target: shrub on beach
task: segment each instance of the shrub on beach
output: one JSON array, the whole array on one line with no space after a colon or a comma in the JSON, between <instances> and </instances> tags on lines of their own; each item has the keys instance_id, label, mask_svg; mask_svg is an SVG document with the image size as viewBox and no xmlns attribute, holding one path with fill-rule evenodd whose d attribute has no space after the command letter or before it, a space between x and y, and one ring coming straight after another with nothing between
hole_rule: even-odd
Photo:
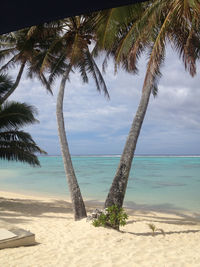
<instances>
[{"instance_id":1,"label":"shrub on beach","mask_svg":"<svg viewBox=\"0 0 200 267\"><path fill-rule=\"evenodd\" d=\"M163 229L159 228L157 228L154 224L150 223L151 224L147 224L152 231L152 236L155 236L155 232L158 231L160 231L163 235L164 237L165 235L165 233Z\"/></svg>"},{"instance_id":2,"label":"shrub on beach","mask_svg":"<svg viewBox=\"0 0 200 267\"><path fill-rule=\"evenodd\" d=\"M105 227L110 227L114 229L119 230L119 226L123 226L125 225L128 218L128 216L126 212L125 212L123 208L120 208L116 205L114 205L107 208L98 215L97 218L93 220L92 224L96 227L102 226Z\"/></svg>"}]
</instances>

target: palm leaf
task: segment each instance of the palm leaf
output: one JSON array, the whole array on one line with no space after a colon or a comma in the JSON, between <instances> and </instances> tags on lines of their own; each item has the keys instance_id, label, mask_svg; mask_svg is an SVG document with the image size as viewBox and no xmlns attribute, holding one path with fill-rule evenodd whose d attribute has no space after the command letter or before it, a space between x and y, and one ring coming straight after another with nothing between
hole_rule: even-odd
<instances>
[{"instance_id":1,"label":"palm leaf","mask_svg":"<svg viewBox=\"0 0 200 267\"><path fill-rule=\"evenodd\" d=\"M68 66L65 62L65 58L66 58L65 54L61 54L58 58L54 57L51 63L49 79L49 83L52 84L57 77L63 74L65 70Z\"/></svg>"},{"instance_id":2,"label":"palm leaf","mask_svg":"<svg viewBox=\"0 0 200 267\"><path fill-rule=\"evenodd\" d=\"M99 92L103 91L105 96L108 98L109 98L109 94L107 88L107 87L104 80L102 75L93 58L89 50L85 53L85 63L87 67L87 71L91 74L96 84L97 89Z\"/></svg>"},{"instance_id":3,"label":"palm leaf","mask_svg":"<svg viewBox=\"0 0 200 267\"><path fill-rule=\"evenodd\" d=\"M6 71L10 68L12 68L16 66L16 62L17 58L18 55L13 56L6 64L4 64L0 69L0 73L2 71Z\"/></svg>"},{"instance_id":4,"label":"palm leaf","mask_svg":"<svg viewBox=\"0 0 200 267\"><path fill-rule=\"evenodd\" d=\"M14 102L6 102L1 106L0 117L0 129L13 129L24 126L30 124L38 122L34 116L37 112L35 108L32 106L25 104L27 103L22 103L16 102L12 101Z\"/></svg>"},{"instance_id":5,"label":"palm leaf","mask_svg":"<svg viewBox=\"0 0 200 267\"><path fill-rule=\"evenodd\" d=\"M13 48L9 48L0 50L0 62L4 61L7 57L9 57L15 52L15 48L11 47Z\"/></svg>"},{"instance_id":6,"label":"palm leaf","mask_svg":"<svg viewBox=\"0 0 200 267\"><path fill-rule=\"evenodd\" d=\"M14 84L10 77L6 74L0 74L0 98L3 97L4 94L10 90L10 89L13 85Z\"/></svg>"},{"instance_id":7,"label":"palm leaf","mask_svg":"<svg viewBox=\"0 0 200 267\"><path fill-rule=\"evenodd\" d=\"M33 166L40 166L39 160L38 160L37 156L32 153L29 152L24 150L24 149L19 147L14 143L13 143L9 145L11 146L1 147L0 145L0 158L5 160L12 161L18 161L22 162L27 163Z\"/></svg>"}]
</instances>

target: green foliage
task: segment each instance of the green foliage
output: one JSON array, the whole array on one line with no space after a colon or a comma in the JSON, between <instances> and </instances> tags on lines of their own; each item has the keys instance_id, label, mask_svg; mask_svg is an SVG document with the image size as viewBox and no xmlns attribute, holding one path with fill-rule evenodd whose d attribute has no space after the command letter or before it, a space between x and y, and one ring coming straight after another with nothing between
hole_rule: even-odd
<instances>
[{"instance_id":1,"label":"green foliage","mask_svg":"<svg viewBox=\"0 0 200 267\"><path fill-rule=\"evenodd\" d=\"M35 142L30 134L21 130L20 128L38 122L38 120L34 117L37 113L35 108L27 104L13 101L7 101L0 106L0 159L9 160L9 161L13 160L18 161L25 162L33 166L40 166L39 161L35 153L46 154ZM12 82L9 76L0 74L0 98L1 96L1 92L5 94L5 91L9 90L9 86Z\"/></svg>"},{"instance_id":2,"label":"green foliage","mask_svg":"<svg viewBox=\"0 0 200 267\"><path fill-rule=\"evenodd\" d=\"M119 226L124 226L126 223L127 218L128 220L128 216L127 214L124 210L123 208L120 208L116 205L114 205L107 208L106 208L105 212L100 214L98 218L94 220L92 224L96 227L102 226L105 227L111 227L111 228L119 230Z\"/></svg>"},{"instance_id":3,"label":"green foliage","mask_svg":"<svg viewBox=\"0 0 200 267\"><path fill-rule=\"evenodd\" d=\"M13 85L14 84L10 77L8 75L4 74L0 74L0 97L1 99L4 95L5 94L8 92Z\"/></svg>"},{"instance_id":4,"label":"green foliage","mask_svg":"<svg viewBox=\"0 0 200 267\"><path fill-rule=\"evenodd\" d=\"M164 237L165 235L165 233L163 229L159 228L158 228L153 224L149 223L151 224L148 224L149 227L152 231L152 235L155 236L155 232L158 231L160 231L163 235Z\"/></svg>"},{"instance_id":5,"label":"green foliage","mask_svg":"<svg viewBox=\"0 0 200 267\"><path fill-rule=\"evenodd\" d=\"M154 224L148 224L149 228L153 231L152 232L153 237L155 235L156 227Z\"/></svg>"}]
</instances>

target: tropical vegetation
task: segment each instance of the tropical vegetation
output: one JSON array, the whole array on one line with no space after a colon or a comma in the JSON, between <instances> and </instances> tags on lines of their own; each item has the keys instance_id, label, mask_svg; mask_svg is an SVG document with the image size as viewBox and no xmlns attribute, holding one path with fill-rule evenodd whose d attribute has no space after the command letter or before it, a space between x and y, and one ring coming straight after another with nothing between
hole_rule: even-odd
<instances>
[{"instance_id":1,"label":"tropical vegetation","mask_svg":"<svg viewBox=\"0 0 200 267\"><path fill-rule=\"evenodd\" d=\"M26 65L28 77L38 77L50 92L56 78L61 77L61 81L57 98L56 115L57 115L58 131L65 170L71 195L75 220L86 217L86 210L72 163L67 140L63 112L63 102L66 83L74 71L78 71L83 82L87 83L90 75L94 80L98 91L103 91L108 98L108 92L103 78L94 59L101 51L105 51L106 56L103 65L104 70L110 57L114 58L116 73L120 67L133 74L138 72L137 64L140 57L144 53L148 55L147 67L142 90L140 102L132 123L124 148L117 171L105 202L105 207L116 206L120 209L123 205L124 199L130 171L138 139L148 106L151 94L156 96L158 92L158 82L161 75L161 68L165 58L166 48L169 43L178 53L184 64L186 69L193 77L196 73L196 62L200 56L200 30L200 5L198 0L169 0L153 0L146 2L97 12L91 15L77 16L59 21L32 27L13 33L3 35L0 39L0 59L3 64L1 71L7 70L11 66L19 64L20 66L16 80L11 89L0 96L0 103L4 103L5 101L18 85Z\"/></svg>"},{"instance_id":2,"label":"tropical vegetation","mask_svg":"<svg viewBox=\"0 0 200 267\"><path fill-rule=\"evenodd\" d=\"M65 171L68 179L69 190L71 194L72 204L75 220L81 219L87 216L85 207L80 190L73 166L68 145L66 134L63 112L63 104L66 81L69 80L70 73L76 71L80 72L80 77L85 84L89 81L88 74L95 80L97 91L104 91L105 96L109 97L109 95L102 75L98 68L90 51L90 45L93 38L93 27L91 23L91 18L86 16L77 16L77 17L65 19L63 22L64 28L58 39L56 38L48 50L41 69L46 68L50 71L49 81L51 85L55 78L61 75L62 77L57 98L56 113L57 117L58 131ZM51 56L58 58L56 64L52 69ZM62 66L62 70L60 72L60 66Z\"/></svg>"},{"instance_id":3,"label":"tropical vegetation","mask_svg":"<svg viewBox=\"0 0 200 267\"><path fill-rule=\"evenodd\" d=\"M199 1L189 1L191 0L182 1L177 0L165 1L155 0L128 7L115 8L101 12L98 19L99 26L97 30L99 39L97 50L107 50L104 66L108 57L113 56L115 61L115 72L121 66L130 73L137 73L137 63L142 53L146 52L148 56L147 68L144 80L140 102L135 116L134 116L130 131L125 144L118 168L105 203L105 207L115 205L122 207L124 199L129 175L139 135L147 109L151 93L156 97L158 90L158 82L161 75L161 67L164 61L167 44L171 44L172 48L176 50L179 56L183 61L186 69L193 77L196 73L196 60L199 60L200 34L200 6Z\"/></svg>"},{"instance_id":4,"label":"tropical vegetation","mask_svg":"<svg viewBox=\"0 0 200 267\"><path fill-rule=\"evenodd\" d=\"M20 78L26 64L28 68L28 76L32 78L34 76L38 77L45 85L51 91L51 86L56 78L60 76L62 77L58 94L56 112L57 116L58 130L65 170L68 180L69 190L71 194L72 204L74 212L74 216L76 220L86 217L86 212L85 207L72 163L66 136L63 113L63 103L65 86L66 82L69 78L70 73L78 70L83 81L87 83L89 79L88 74L95 80L97 91L103 91L105 96L109 97L107 89L103 78L98 68L90 51L90 44L94 37L94 26L92 25L90 16L76 16L78 17L68 18L54 23L50 23L25 29L18 32L5 35L1 38L1 46L7 48L0 51L0 59L4 60L9 57L13 52L15 56L8 60L1 69L2 71L19 62L21 66L15 83L12 89L1 98L1 103L14 91L19 83ZM48 82L44 76L49 72Z\"/></svg>"},{"instance_id":5,"label":"tropical vegetation","mask_svg":"<svg viewBox=\"0 0 200 267\"><path fill-rule=\"evenodd\" d=\"M34 117L37 113L35 108L25 103L21 103L13 101L6 101L4 104L0 105L0 159L20 161L30 164L32 166L40 166L40 163L35 153L46 154L35 142L29 133L23 131L21 128L27 125L33 124L39 121ZM0 97L7 93L13 85L13 83L10 78L6 75L0 74Z\"/></svg>"},{"instance_id":6,"label":"tropical vegetation","mask_svg":"<svg viewBox=\"0 0 200 267\"><path fill-rule=\"evenodd\" d=\"M105 209L97 218L93 220L92 224L96 227L102 226L105 227L110 227L116 230L119 230L119 226L125 226L127 221L128 217L127 213L125 212L123 208L119 208L116 204Z\"/></svg>"}]
</instances>

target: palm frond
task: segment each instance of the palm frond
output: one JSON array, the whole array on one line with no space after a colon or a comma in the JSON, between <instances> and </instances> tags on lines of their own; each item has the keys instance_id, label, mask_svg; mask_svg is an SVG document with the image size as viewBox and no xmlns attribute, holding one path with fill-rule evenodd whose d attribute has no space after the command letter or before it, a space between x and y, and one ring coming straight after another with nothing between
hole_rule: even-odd
<instances>
[{"instance_id":1,"label":"palm frond","mask_svg":"<svg viewBox=\"0 0 200 267\"><path fill-rule=\"evenodd\" d=\"M19 161L25 163L27 163L33 166L40 166L40 163L36 155L33 154L29 152L19 148L13 144L11 147L7 147L3 148L0 149L0 158L5 160L12 161Z\"/></svg>"},{"instance_id":2,"label":"palm frond","mask_svg":"<svg viewBox=\"0 0 200 267\"><path fill-rule=\"evenodd\" d=\"M14 84L10 77L6 74L0 74L0 98L2 98L5 94L5 93L9 91L10 89Z\"/></svg>"},{"instance_id":3,"label":"palm frond","mask_svg":"<svg viewBox=\"0 0 200 267\"><path fill-rule=\"evenodd\" d=\"M59 51L61 48L62 50L62 42L61 38L56 38L56 40L52 40L54 41L50 44L50 46L46 52L45 50L45 55L42 62L40 69L40 72L42 72L47 68L49 67L50 63L50 59L52 52L55 53Z\"/></svg>"},{"instance_id":4,"label":"palm frond","mask_svg":"<svg viewBox=\"0 0 200 267\"><path fill-rule=\"evenodd\" d=\"M4 49L0 50L0 62L4 61L4 60L14 54L15 50L15 48L6 48L8 49Z\"/></svg>"},{"instance_id":5,"label":"palm frond","mask_svg":"<svg viewBox=\"0 0 200 267\"><path fill-rule=\"evenodd\" d=\"M61 54L61 55L57 57L53 57L53 59L51 61L50 68L49 73L50 71L49 79L48 79L50 84L52 84L58 76L62 75L64 72L67 67L68 69L68 66L65 61L66 56L64 55L66 54Z\"/></svg>"},{"instance_id":6,"label":"palm frond","mask_svg":"<svg viewBox=\"0 0 200 267\"><path fill-rule=\"evenodd\" d=\"M34 115L38 113L34 107L25 103L21 103L12 101L13 102L6 102L1 106L0 117L0 127L1 131L6 129L8 130L15 129L19 127L22 127L26 125L31 124L38 122Z\"/></svg>"},{"instance_id":7,"label":"palm frond","mask_svg":"<svg viewBox=\"0 0 200 267\"><path fill-rule=\"evenodd\" d=\"M91 74L96 84L97 89L99 92L103 91L105 96L109 99L109 95L106 84L105 83L104 79L97 65L89 51L89 49L85 54L86 58L85 59L85 63L87 67L87 71Z\"/></svg>"},{"instance_id":8,"label":"palm frond","mask_svg":"<svg viewBox=\"0 0 200 267\"><path fill-rule=\"evenodd\" d=\"M15 55L5 64L0 68L0 72L5 71L6 71L10 68L14 68L16 66L16 62L18 54L16 55Z\"/></svg>"},{"instance_id":9,"label":"palm frond","mask_svg":"<svg viewBox=\"0 0 200 267\"><path fill-rule=\"evenodd\" d=\"M37 26L31 26L28 30L27 35L27 39L29 39L34 35L37 30Z\"/></svg>"},{"instance_id":10,"label":"palm frond","mask_svg":"<svg viewBox=\"0 0 200 267\"><path fill-rule=\"evenodd\" d=\"M154 39L150 47L149 59L146 72L147 74L145 78L144 84L144 86L147 82L152 84L152 92L154 96L157 94L157 84L159 79L161 75L160 69L165 57L165 52L166 34L170 20L170 18L173 14L172 9L167 15L161 27L158 32L155 28L154 34L155 32L155 36L151 37Z\"/></svg>"},{"instance_id":11,"label":"palm frond","mask_svg":"<svg viewBox=\"0 0 200 267\"><path fill-rule=\"evenodd\" d=\"M53 91L52 91L50 83L48 81L43 73L40 73L38 77L39 79L45 87L50 94L53 95Z\"/></svg>"},{"instance_id":12,"label":"palm frond","mask_svg":"<svg viewBox=\"0 0 200 267\"><path fill-rule=\"evenodd\" d=\"M33 153L47 154L45 151L38 147L30 134L26 132L22 131L9 131L7 132L0 132L0 144L1 148L10 147L11 147L15 146L28 152Z\"/></svg>"},{"instance_id":13,"label":"palm frond","mask_svg":"<svg viewBox=\"0 0 200 267\"><path fill-rule=\"evenodd\" d=\"M79 68L80 75L84 83L88 83L89 80L87 75L87 71L85 67L86 67L85 64L85 62L83 62L80 60L77 65L78 70Z\"/></svg>"},{"instance_id":14,"label":"palm frond","mask_svg":"<svg viewBox=\"0 0 200 267\"><path fill-rule=\"evenodd\" d=\"M1 35L0 36L0 46L1 50L3 48L9 48L14 47L16 43L16 39L14 35L13 37L13 33L9 33Z\"/></svg>"}]
</instances>

